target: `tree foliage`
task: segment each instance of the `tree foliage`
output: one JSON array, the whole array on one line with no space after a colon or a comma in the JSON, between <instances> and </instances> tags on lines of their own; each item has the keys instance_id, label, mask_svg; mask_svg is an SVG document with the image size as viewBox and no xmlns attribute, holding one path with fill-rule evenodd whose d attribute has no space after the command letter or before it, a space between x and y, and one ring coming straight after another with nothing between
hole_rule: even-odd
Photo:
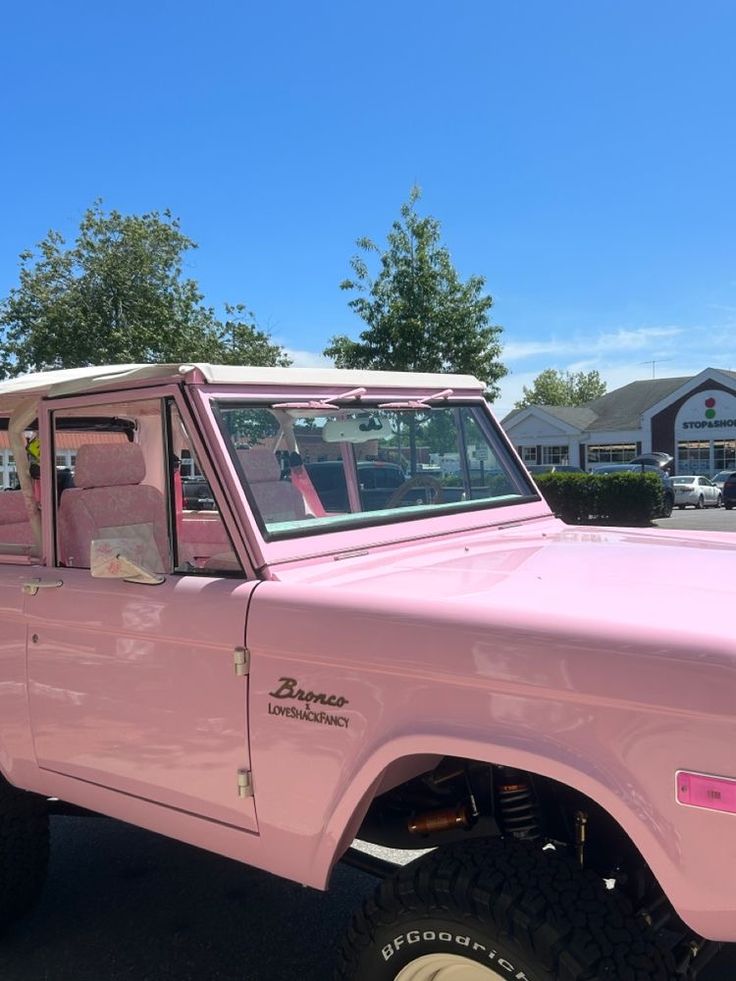
<instances>
[{"instance_id":1,"label":"tree foliage","mask_svg":"<svg viewBox=\"0 0 736 981\"><path fill-rule=\"evenodd\" d=\"M29 371L114 363L200 361L265 365L290 363L283 350L256 326L253 316L243 305L226 305L224 322L217 318L212 308L205 306L197 282L183 276L183 256L197 244L181 232L179 221L168 211L126 216L114 210L106 214L99 200L84 213L75 242L68 246L60 233L52 229L34 251L21 252L19 284L0 303L0 377Z\"/></svg>"},{"instance_id":2,"label":"tree foliage","mask_svg":"<svg viewBox=\"0 0 736 981\"><path fill-rule=\"evenodd\" d=\"M382 250L368 238L357 239L359 251L350 261L354 276L341 283L341 289L355 293L348 305L368 325L357 342L344 335L334 336L324 353L335 361L338 367L437 372L454 372L474 374L486 384L490 399L498 395L497 383L507 372L499 360L501 327L490 324L491 297L484 293L485 279L477 274L462 282L452 263L448 249L440 241L440 224L435 218L418 216L415 206L420 196L419 188L414 188L388 233L386 250ZM372 277L368 262L377 258L378 272Z\"/></svg>"},{"instance_id":3,"label":"tree foliage","mask_svg":"<svg viewBox=\"0 0 736 981\"><path fill-rule=\"evenodd\" d=\"M522 408L533 405L576 406L584 405L605 394L607 389L606 383L602 380L597 370L586 372L564 372L554 369L546 369L535 378L531 388L523 386L523 398L515 403L515 408Z\"/></svg>"}]
</instances>

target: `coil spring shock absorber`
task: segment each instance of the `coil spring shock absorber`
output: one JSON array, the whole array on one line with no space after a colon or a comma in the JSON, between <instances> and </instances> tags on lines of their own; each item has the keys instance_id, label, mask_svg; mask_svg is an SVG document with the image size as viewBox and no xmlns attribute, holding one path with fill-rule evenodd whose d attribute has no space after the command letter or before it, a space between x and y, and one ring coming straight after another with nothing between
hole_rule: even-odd
<instances>
[{"instance_id":1,"label":"coil spring shock absorber","mask_svg":"<svg viewBox=\"0 0 736 981\"><path fill-rule=\"evenodd\" d=\"M541 833L536 799L528 774L507 767L500 771L497 785L498 815L502 829L506 834L518 839L534 840L539 838Z\"/></svg>"}]
</instances>

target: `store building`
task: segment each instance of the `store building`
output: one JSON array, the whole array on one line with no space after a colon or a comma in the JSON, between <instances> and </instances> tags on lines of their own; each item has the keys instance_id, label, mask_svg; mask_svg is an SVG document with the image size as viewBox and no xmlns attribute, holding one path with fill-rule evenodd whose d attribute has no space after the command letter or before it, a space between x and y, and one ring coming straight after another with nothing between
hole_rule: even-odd
<instances>
[{"instance_id":1,"label":"store building","mask_svg":"<svg viewBox=\"0 0 736 981\"><path fill-rule=\"evenodd\" d=\"M633 382L580 407L532 406L511 411L502 421L503 427L526 464L572 464L587 470L596 464L625 462L640 453L663 450L674 457L674 473L713 474L724 469L736 469L736 371L708 368L694 377L667 378Z\"/></svg>"}]
</instances>

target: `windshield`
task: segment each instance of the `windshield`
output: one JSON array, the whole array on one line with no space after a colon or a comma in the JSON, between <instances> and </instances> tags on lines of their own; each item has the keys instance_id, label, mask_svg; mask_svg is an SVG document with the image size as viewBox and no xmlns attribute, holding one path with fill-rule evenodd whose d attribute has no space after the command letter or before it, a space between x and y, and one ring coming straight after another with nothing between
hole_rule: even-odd
<instances>
[{"instance_id":1,"label":"windshield","mask_svg":"<svg viewBox=\"0 0 736 981\"><path fill-rule=\"evenodd\" d=\"M247 496L268 538L285 538L360 525L402 521L433 514L509 504L538 497L478 406L394 408L390 405L356 409L318 403L287 403L255 407L243 403L219 402L214 409Z\"/></svg>"}]
</instances>

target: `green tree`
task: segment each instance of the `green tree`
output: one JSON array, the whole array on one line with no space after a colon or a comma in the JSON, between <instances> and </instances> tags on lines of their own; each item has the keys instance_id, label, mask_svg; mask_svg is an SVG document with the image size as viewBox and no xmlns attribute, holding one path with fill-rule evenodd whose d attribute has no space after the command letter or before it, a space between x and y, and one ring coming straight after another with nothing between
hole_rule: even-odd
<instances>
[{"instance_id":1,"label":"green tree","mask_svg":"<svg viewBox=\"0 0 736 981\"><path fill-rule=\"evenodd\" d=\"M225 306L225 321L219 321L211 307L205 306L197 282L183 276L183 256L197 244L181 232L179 221L168 211L126 216L114 210L106 214L99 200L84 213L75 242L68 246L60 232L51 230L35 251L21 252L19 284L0 303L0 373L13 376L27 371L111 363L203 361L265 365L290 363L282 349L257 327L253 317L243 305Z\"/></svg>"},{"instance_id":2,"label":"green tree","mask_svg":"<svg viewBox=\"0 0 736 981\"><path fill-rule=\"evenodd\" d=\"M334 336L324 352L338 367L437 372L454 372L474 374L486 384L489 399L497 397L499 381L507 372L499 360L501 327L490 324L491 297L484 293L485 279L477 274L462 282L452 263L448 249L440 243L440 223L432 216L418 216L415 207L421 193L414 187L387 236L387 248L382 250L368 238L357 239L359 253L350 260L354 276L341 283L341 289L355 293L348 305L368 325L357 342L344 335ZM373 277L367 264L370 258L377 259L378 271Z\"/></svg>"},{"instance_id":3,"label":"green tree","mask_svg":"<svg viewBox=\"0 0 736 981\"><path fill-rule=\"evenodd\" d=\"M581 406L593 401L606 393L607 387L597 370L586 372L564 372L554 369L546 369L535 378L531 388L523 386L523 398L515 403L515 408L522 408L532 405Z\"/></svg>"}]
</instances>

